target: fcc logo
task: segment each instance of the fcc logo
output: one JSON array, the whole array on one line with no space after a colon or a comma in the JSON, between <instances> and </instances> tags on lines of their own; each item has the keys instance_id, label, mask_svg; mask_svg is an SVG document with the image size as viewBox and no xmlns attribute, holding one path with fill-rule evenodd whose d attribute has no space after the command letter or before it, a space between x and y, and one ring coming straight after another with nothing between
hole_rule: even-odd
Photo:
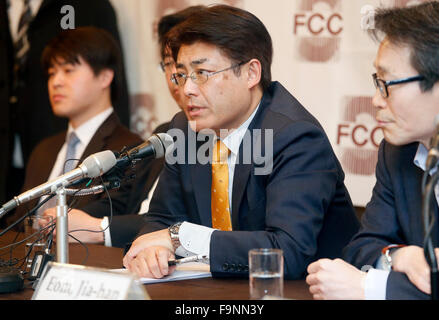
<instances>
[{"instance_id":1,"label":"fcc logo","mask_svg":"<svg viewBox=\"0 0 439 320\"><path fill-rule=\"evenodd\" d=\"M340 151L340 160L344 169L347 173L359 175L373 175L375 171L378 155L378 148L383 136L382 130L377 125L375 118L376 111L372 104L372 97L363 96L355 97L350 96L343 99L341 117L337 127L337 136L336 143Z\"/></svg>"},{"instance_id":2,"label":"fcc logo","mask_svg":"<svg viewBox=\"0 0 439 320\"><path fill-rule=\"evenodd\" d=\"M326 62L337 59L340 45L341 35L343 31L343 18L341 14L341 0L301 0L299 6L299 11L294 15L293 28L293 33L298 39L297 55L301 61L316 62Z\"/></svg>"}]
</instances>

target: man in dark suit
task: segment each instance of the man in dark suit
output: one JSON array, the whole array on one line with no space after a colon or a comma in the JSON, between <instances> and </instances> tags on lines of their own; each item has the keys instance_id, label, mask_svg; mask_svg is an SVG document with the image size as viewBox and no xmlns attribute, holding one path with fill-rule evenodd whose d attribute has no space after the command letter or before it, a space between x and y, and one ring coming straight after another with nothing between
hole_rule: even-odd
<instances>
[{"instance_id":1,"label":"man in dark suit","mask_svg":"<svg viewBox=\"0 0 439 320\"><path fill-rule=\"evenodd\" d=\"M372 76L377 90L372 102L378 109L376 118L384 133L385 140L380 145L376 174L377 180L372 197L363 215L361 228L346 248L344 257L346 261L324 259L312 264L308 268L309 274L307 281L310 285L310 291L316 299L409 299L428 298L431 291L430 278L430 269L423 252L424 230L422 215L422 179L425 171L434 172L426 168L428 150L431 146L430 137L437 134L434 120L439 110L439 2L431 2L416 6L378 10L374 17L375 29L371 30L374 37L383 34L375 62L377 73ZM437 221L433 231L433 242L438 244ZM432 205L437 210L437 193ZM365 273L364 266L375 267Z\"/></svg>"},{"instance_id":2,"label":"man in dark suit","mask_svg":"<svg viewBox=\"0 0 439 320\"><path fill-rule=\"evenodd\" d=\"M31 152L42 139L55 134L64 129L67 124L66 120L53 115L47 94L47 87L40 61L42 52L48 41L62 31L61 20L68 14L72 14L71 9L67 12L60 10L65 6L69 6L74 9L74 19L69 20L76 27L91 25L104 29L111 33L120 45L115 12L108 0L98 0L94 1L78 0L73 1L63 0L0 0L0 7L0 76L0 111L2 115L0 119L0 144L2 148L0 159L0 203L2 204L16 195L22 187L24 175L24 169L29 159ZM113 97L113 107L120 120L125 126L129 126L129 103L127 85L125 78L125 72L122 65L120 81L119 97ZM27 51L20 59L16 59L14 51L22 43L28 43ZM20 38L21 31L25 32L24 37ZM24 16L23 23L18 23ZM14 161L12 155L17 155Z\"/></svg>"},{"instance_id":3,"label":"man in dark suit","mask_svg":"<svg viewBox=\"0 0 439 320\"><path fill-rule=\"evenodd\" d=\"M132 147L144 141L121 124L112 107L112 95L117 89L111 85L119 78L121 58L120 51L115 40L107 31L93 27L80 27L73 30L64 31L52 40L44 50L42 59L48 78L48 90L53 112L56 116L68 118L69 123L68 130L45 139L34 149L27 167L24 190L28 190L60 175L64 172L73 169L74 165L66 169L73 159L83 159L91 154L108 149L118 151L125 147ZM153 165L152 161L140 161L136 168L136 178L130 181L122 181L120 189L110 192L112 202L113 214L117 215L130 213L139 210L143 190L150 170ZM97 218L103 215L96 207L96 200L107 197L106 193L96 196L87 196L79 199L73 207L82 208L89 206L96 208L89 213ZM38 199L20 206L15 213L6 220L11 224L37 204ZM40 215L46 210L56 216L54 202L40 209ZM76 136L74 146L69 143L71 136ZM94 233L94 237L103 236L101 232ZM110 205L107 205L105 214L109 214ZM75 216L75 210L69 214Z\"/></svg>"},{"instance_id":4,"label":"man in dark suit","mask_svg":"<svg viewBox=\"0 0 439 320\"><path fill-rule=\"evenodd\" d=\"M145 181L143 189L137 188L136 192L143 195L143 201L139 212L136 211L124 212L126 214L113 216L109 225L105 230L104 235L105 240L104 244L108 246L125 247L128 243L132 242L138 233L143 219L142 214L148 211L149 203L157 182L158 176L163 166L163 159L155 159L148 162L148 174ZM161 59L160 65L166 80L170 94L179 106L181 104L180 97L180 90L179 86L171 82L171 77L175 64L170 51L166 44L166 34L175 26L183 21L194 12L201 9L203 6L192 6L175 13L163 16L158 23L158 34ZM107 198L103 198L89 203L80 210L74 209L70 211L69 222L69 230L86 229L97 230L101 225L104 219L110 215L110 204ZM97 234L83 232L74 236L82 242L91 242L98 243L102 242L102 238ZM169 121L159 126L154 133L163 132L167 132L169 128ZM53 210L45 214L56 215Z\"/></svg>"},{"instance_id":5,"label":"man in dark suit","mask_svg":"<svg viewBox=\"0 0 439 320\"><path fill-rule=\"evenodd\" d=\"M208 257L213 276L248 276L248 251L253 248L282 248L285 259L285 273L288 278L303 278L308 263L322 256L340 257L341 250L359 227L347 190L343 184L344 174L321 126L280 83L271 82L272 45L270 36L261 21L247 11L232 7L219 5L198 11L169 33L169 44L177 66L172 78L182 89L183 111L175 116L170 126L177 139L175 153L167 158L141 232L124 258L124 266L139 275L160 278L174 270L168 267L168 260L176 255L185 256L200 254Z\"/></svg>"}]
</instances>

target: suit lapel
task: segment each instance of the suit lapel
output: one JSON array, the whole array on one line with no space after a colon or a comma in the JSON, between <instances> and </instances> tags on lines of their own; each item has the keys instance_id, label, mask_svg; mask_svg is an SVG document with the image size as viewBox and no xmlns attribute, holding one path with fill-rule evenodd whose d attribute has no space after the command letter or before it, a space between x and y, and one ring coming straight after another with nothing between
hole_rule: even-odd
<instances>
[{"instance_id":1,"label":"suit lapel","mask_svg":"<svg viewBox=\"0 0 439 320\"><path fill-rule=\"evenodd\" d=\"M190 165L191 171L191 176L195 197L202 226L203 225L211 227L212 226L211 211L211 185L212 181L211 176L211 163L204 165L197 162L196 164Z\"/></svg>"},{"instance_id":2,"label":"suit lapel","mask_svg":"<svg viewBox=\"0 0 439 320\"><path fill-rule=\"evenodd\" d=\"M46 7L53 2L55 1L53 0L43 0L43 2L42 2L38 11L31 23L36 20L34 19L44 11Z\"/></svg>"},{"instance_id":3,"label":"suit lapel","mask_svg":"<svg viewBox=\"0 0 439 320\"><path fill-rule=\"evenodd\" d=\"M41 161L38 163L40 172L39 170L38 176L41 177L41 180L35 181L35 185L41 184L48 180L52 171L56 161L59 153L66 139L66 131L56 135L50 146L51 150L45 153L44 157L44 161Z\"/></svg>"},{"instance_id":4,"label":"suit lapel","mask_svg":"<svg viewBox=\"0 0 439 320\"><path fill-rule=\"evenodd\" d=\"M233 230L239 230L239 219L241 214L240 209L242 202L245 198L245 193L247 189L247 185L252 171L254 168L254 159L252 154L250 157L252 163L244 163L244 159L249 158L248 155L244 155L243 141L241 143L238 156L234 171L234 175L232 195L232 224ZM271 91L265 93L262 99L257 112L256 113L247 130L250 135L250 141L253 153L253 141L254 137L252 133L253 129L261 129L262 134L264 131L264 127L263 120L267 110L272 101Z\"/></svg>"},{"instance_id":5,"label":"suit lapel","mask_svg":"<svg viewBox=\"0 0 439 320\"><path fill-rule=\"evenodd\" d=\"M403 155L404 159L403 163L408 165L401 166L399 169L400 174L403 178L401 184L404 189L404 195L407 213L409 217L409 224L408 229L412 231L410 232L412 239L407 239L412 241L416 244L422 246L424 233L424 230L422 214L422 184L423 170L413 164L413 160L415 156L417 148L417 144L415 144L406 149L405 155Z\"/></svg>"},{"instance_id":6,"label":"suit lapel","mask_svg":"<svg viewBox=\"0 0 439 320\"><path fill-rule=\"evenodd\" d=\"M113 112L96 131L86 148L81 158L82 160L94 153L105 150L105 147L107 144L108 139L113 133L116 129L119 123L119 121L115 113ZM120 151L119 149L114 151Z\"/></svg>"},{"instance_id":7,"label":"suit lapel","mask_svg":"<svg viewBox=\"0 0 439 320\"><path fill-rule=\"evenodd\" d=\"M238 157L239 161L235 166L233 183L232 198L232 224L233 230L239 230L239 224L240 206L244 198L244 194L247 188L247 184L249 179L252 167L252 164L242 164L243 154L243 149L241 144Z\"/></svg>"},{"instance_id":8,"label":"suit lapel","mask_svg":"<svg viewBox=\"0 0 439 320\"><path fill-rule=\"evenodd\" d=\"M201 224L207 226L212 227L211 208L211 186L212 182L211 169L211 161L212 154L207 155L209 160L207 164L201 164L196 158L195 164L190 165L191 180L198 209ZM197 138L196 149L197 154L201 146L210 141L206 135L202 141L198 141L199 138ZM189 148L187 146L186 151L187 149L189 153ZM186 157L186 161L188 161L188 157ZM200 133L196 135L199 137Z\"/></svg>"}]
</instances>

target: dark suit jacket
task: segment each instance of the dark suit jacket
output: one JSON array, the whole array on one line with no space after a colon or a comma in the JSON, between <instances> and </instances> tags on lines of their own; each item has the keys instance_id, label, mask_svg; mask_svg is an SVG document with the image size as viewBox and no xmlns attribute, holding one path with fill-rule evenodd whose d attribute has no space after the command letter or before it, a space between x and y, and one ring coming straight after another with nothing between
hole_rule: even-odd
<instances>
[{"instance_id":1,"label":"dark suit jacket","mask_svg":"<svg viewBox=\"0 0 439 320\"><path fill-rule=\"evenodd\" d=\"M142 169L141 171L147 173L141 175L143 178L143 183L139 183L135 190L131 190L131 197L135 198L128 201L131 205L126 208L126 212L122 212L119 210L111 219L110 225L109 225L112 243L112 246L124 248L128 242L132 242L138 233L142 224L143 216L138 214L140 208L141 202L147 198L148 194L158 177L163 167L164 162L164 158L156 159L143 160ZM109 203L107 198L103 198L99 200L89 203L83 207L81 209L91 215L100 217L109 216ZM168 131L169 127L169 122L159 125L153 133L164 133ZM137 204L133 202L137 200Z\"/></svg>"},{"instance_id":2,"label":"dark suit jacket","mask_svg":"<svg viewBox=\"0 0 439 320\"><path fill-rule=\"evenodd\" d=\"M56 135L43 140L35 149L32 154L26 170L26 177L23 192L46 182L55 163L57 155L65 141L66 135L66 130ZM120 123L118 118L113 112L99 128L87 146L83 154L82 159L94 153L105 150L121 151L123 147L132 147L144 142L139 136L133 133ZM144 185L147 180L148 168L148 161L147 160L136 163L136 179L128 181L122 181L120 189L110 191L114 215L127 214L139 210L140 203L144 196L142 192L145 187ZM106 192L99 195L93 195L79 198L74 207L80 209L87 206L94 208L94 203L101 198L104 203L108 202ZM15 213L6 218L8 225L14 222L37 204L38 198L17 208ZM87 212L93 216L98 217L102 217L109 214L109 204L104 211L101 204L101 210L88 210ZM70 196L67 201L71 201Z\"/></svg>"},{"instance_id":3,"label":"dark suit jacket","mask_svg":"<svg viewBox=\"0 0 439 320\"><path fill-rule=\"evenodd\" d=\"M404 146L394 146L383 140L380 146L376 174L377 181L373 191L372 199L368 204L362 218L362 225L360 230L345 249L344 256L345 260L360 268L365 265L375 265L381 254L381 249L390 244L401 244L423 246L422 194L421 193L423 170L414 165L413 161L419 144L415 143ZM387 284L386 299L404 299L427 298L428 296L417 290L404 274L391 271Z\"/></svg>"},{"instance_id":4,"label":"dark suit jacket","mask_svg":"<svg viewBox=\"0 0 439 320\"><path fill-rule=\"evenodd\" d=\"M342 250L357 230L359 225L348 193L343 182L344 174L340 165L322 128L316 119L304 109L302 105L278 83L274 82L265 93L258 110L249 127L250 133L252 129L273 130L273 171L267 175L255 175L254 171L258 162L253 159L251 164L245 164L243 156L243 147L241 143L239 159L234 172L232 207L232 218L233 232L216 231L212 234L210 246L210 267L214 276L248 276L248 251L253 248L266 248L273 247L283 249L285 261L285 274L287 278L303 278L309 263L321 257L340 257ZM165 164L150 206L141 234L162 229L178 221L186 221L211 227L211 164L188 164L186 155L186 164ZM186 132L186 145L188 123L184 113L178 113L170 125ZM263 141L261 155L265 152L265 145ZM205 141L201 141L197 145L198 149Z\"/></svg>"},{"instance_id":5,"label":"dark suit jacket","mask_svg":"<svg viewBox=\"0 0 439 320\"><path fill-rule=\"evenodd\" d=\"M90 25L105 29L111 33L120 44L115 13L109 0L44 0L37 14L31 23L28 30L28 38L30 47L26 64L23 70L19 88L17 94L19 103L9 106L9 98L12 94L11 87L12 79L13 57L12 41L9 31L9 21L6 9L6 0L0 0L0 113L0 143L2 150L0 157L0 204L11 199L5 199L6 193L6 179L8 171L10 170L14 133L20 133L24 162L26 166L32 151L40 141L65 129L67 125L67 120L54 116L49 102L47 84L40 62L42 52L47 43L61 31L60 21L63 16L60 12L62 7L68 4L73 6L75 10L75 27ZM125 72L122 67L123 78L120 99L113 99L113 107L124 125L129 127L129 102L127 85L125 79Z\"/></svg>"}]
</instances>

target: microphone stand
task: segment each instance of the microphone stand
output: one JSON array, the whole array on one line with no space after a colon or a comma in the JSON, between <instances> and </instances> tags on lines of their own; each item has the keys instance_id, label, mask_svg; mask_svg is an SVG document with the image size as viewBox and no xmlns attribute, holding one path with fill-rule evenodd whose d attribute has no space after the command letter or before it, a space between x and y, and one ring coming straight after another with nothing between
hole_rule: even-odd
<instances>
[{"instance_id":1,"label":"microphone stand","mask_svg":"<svg viewBox=\"0 0 439 320\"><path fill-rule=\"evenodd\" d=\"M57 216L56 226L57 234L56 233L57 245L56 243L57 252L56 256L57 258L57 262L66 264L69 262L68 241L68 215L67 217L68 210L66 196L66 191L64 187L61 187L56 190L57 202L56 210Z\"/></svg>"},{"instance_id":2,"label":"microphone stand","mask_svg":"<svg viewBox=\"0 0 439 320\"><path fill-rule=\"evenodd\" d=\"M67 189L63 186L59 187L56 191L57 202L56 211L57 214L56 227L57 232L56 237L56 243L57 252L56 256L57 262L67 264L69 263L68 228L68 209L66 196L68 194L72 196L86 196L92 194L98 194L103 192L107 189L116 189L120 187L120 176L112 172L107 178L108 181L101 185L95 186L88 189Z\"/></svg>"},{"instance_id":3,"label":"microphone stand","mask_svg":"<svg viewBox=\"0 0 439 320\"><path fill-rule=\"evenodd\" d=\"M432 300L439 300L439 276L437 260L435 253L434 248L432 237L432 230L435 224L435 218L434 211L432 214L430 207L432 199L432 195L434 194L434 189L439 179L439 170L432 175L430 182L428 182L423 191L423 202L422 206L424 229L424 254L429 265L431 269L430 277L431 285L431 296ZM428 169L424 174L424 180L426 180L426 175L430 174Z\"/></svg>"}]
</instances>

